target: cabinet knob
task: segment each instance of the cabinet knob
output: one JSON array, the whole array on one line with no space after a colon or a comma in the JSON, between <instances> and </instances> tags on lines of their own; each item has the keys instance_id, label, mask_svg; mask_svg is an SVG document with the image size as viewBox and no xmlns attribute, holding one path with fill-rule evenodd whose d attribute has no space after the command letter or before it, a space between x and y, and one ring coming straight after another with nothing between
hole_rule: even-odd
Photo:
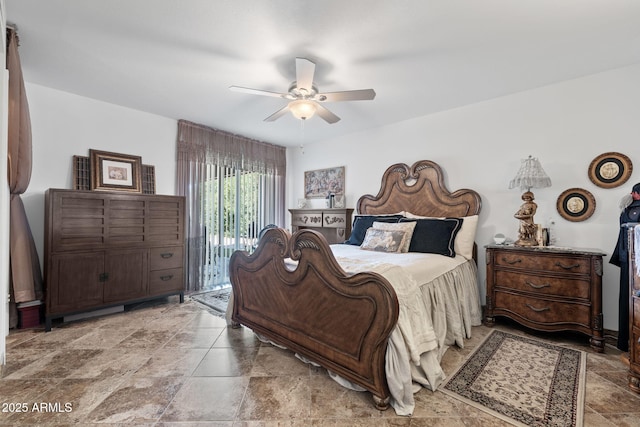
<instances>
[{"instance_id":1,"label":"cabinet knob","mask_svg":"<svg viewBox=\"0 0 640 427\"><path fill-rule=\"evenodd\" d=\"M160 276L160 279L163 281L167 281L172 279L173 275L163 275L165 276Z\"/></svg>"},{"instance_id":2,"label":"cabinet knob","mask_svg":"<svg viewBox=\"0 0 640 427\"><path fill-rule=\"evenodd\" d=\"M100 282L106 282L109 278L109 274L107 273L101 273L98 278Z\"/></svg>"},{"instance_id":3,"label":"cabinet knob","mask_svg":"<svg viewBox=\"0 0 640 427\"><path fill-rule=\"evenodd\" d=\"M173 255L173 253L163 253L159 255L161 256L161 257L165 259L171 258Z\"/></svg>"},{"instance_id":4,"label":"cabinet knob","mask_svg":"<svg viewBox=\"0 0 640 427\"><path fill-rule=\"evenodd\" d=\"M510 265L516 264L522 262L522 260L520 259L510 260L506 258L501 259L508 264L512 264Z\"/></svg>"}]
</instances>

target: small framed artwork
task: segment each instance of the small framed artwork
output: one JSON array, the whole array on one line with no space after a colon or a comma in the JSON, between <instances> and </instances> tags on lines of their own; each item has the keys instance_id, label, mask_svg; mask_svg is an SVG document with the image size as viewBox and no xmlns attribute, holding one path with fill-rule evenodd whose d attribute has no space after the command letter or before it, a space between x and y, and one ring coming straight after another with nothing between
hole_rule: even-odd
<instances>
[{"instance_id":1,"label":"small framed artwork","mask_svg":"<svg viewBox=\"0 0 640 427\"><path fill-rule=\"evenodd\" d=\"M557 199L557 209L560 215L568 221L577 222L583 221L591 217L595 210L596 204L595 198L589 191L579 188L572 188L563 192Z\"/></svg>"},{"instance_id":2,"label":"small framed artwork","mask_svg":"<svg viewBox=\"0 0 640 427\"><path fill-rule=\"evenodd\" d=\"M631 176L633 167L631 161L626 155L615 152L608 152L598 156L590 163L588 174L591 181L596 185L603 188L615 188L625 183Z\"/></svg>"},{"instance_id":3,"label":"small framed artwork","mask_svg":"<svg viewBox=\"0 0 640 427\"><path fill-rule=\"evenodd\" d=\"M319 170L307 171L304 173L305 199L326 198L333 193L336 197L340 196L344 196L345 178L345 166L337 167Z\"/></svg>"},{"instance_id":4,"label":"small framed artwork","mask_svg":"<svg viewBox=\"0 0 640 427\"><path fill-rule=\"evenodd\" d=\"M135 156L95 150L90 150L91 174L91 190L124 191L138 193L142 193L141 176L141 171L142 165L140 156Z\"/></svg>"}]
</instances>

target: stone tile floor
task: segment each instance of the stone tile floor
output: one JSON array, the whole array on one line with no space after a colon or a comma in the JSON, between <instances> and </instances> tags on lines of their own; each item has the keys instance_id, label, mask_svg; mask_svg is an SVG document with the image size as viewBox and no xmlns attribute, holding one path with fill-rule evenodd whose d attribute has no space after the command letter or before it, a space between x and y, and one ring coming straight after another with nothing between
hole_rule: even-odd
<instances>
[{"instance_id":1,"label":"stone tile floor","mask_svg":"<svg viewBox=\"0 0 640 427\"><path fill-rule=\"evenodd\" d=\"M413 417L398 417L392 409L381 413L373 407L369 394L345 390L328 377L324 370L304 365L289 352L259 342L250 330L227 328L224 320L202 305L187 298L181 305L174 297L160 302L142 304L122 313L58 325L46 334L42 328L12 331L7 338L7 363L0 374L0 425L164 426L264 427L273 426L505 426L505 422L438 392L423 389L416 394L416 409ZM499 322L496 327L584 350L588 353L585 419L585 426L640 426L640 397L627 388L627 369L615 348L608 346L604 355L590 350L585 336L531 332L507 322ZM491 329L478 325L463 349L450 347L442 361L445 372L452 372Z\"/></svg>"}]
</instances>

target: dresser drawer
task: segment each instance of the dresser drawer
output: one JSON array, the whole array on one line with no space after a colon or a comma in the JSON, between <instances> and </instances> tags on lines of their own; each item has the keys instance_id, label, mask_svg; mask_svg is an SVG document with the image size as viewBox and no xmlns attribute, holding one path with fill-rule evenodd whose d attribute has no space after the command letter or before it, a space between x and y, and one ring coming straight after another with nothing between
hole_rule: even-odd
<instances>
[{"instance_id":1,"label":"dresser drawer","mask_svg":"<svg viewBox=\"0 0 640 427\"><path fill-rule=\"evenodd\" d=\"M149 254L149 260L150 270L160 270L181 267L183 264L183 247L179 246L175 247L167 247L151 248Z\"/></svg>"},{"instance_id":2,"label":"dresser drawer","mask_svg":"<svg viewBox=\"0 0 640 427\"><path fill-rule=\"evenodd\" d=\"M633 326L639 328L640 330L640 298L634 296L633 299L633 313L630 314L633 316Z\"/></svg>"},{"instance_id":3,"label":"dresser drawer","mask_svg":"<svg viewBox=\"0 0 640 427\"><path fill-rule=\"evenodd\" d=\"M519 253L511 253L507 251L502 251L495 254L496 258L494 262L496 267L504 267L515 268L529 271L538 270L547 272L581 274L586 275L590 274L590 259L583 257L560 256L546 255L531 256L531 254Z\"/></svg>"},{"instance_id":4,"label":"dresser drawer","mask_svg":"<svg viewBox=\"0 0 640 427\"><path fill-rule=\"evenodd\" d=\"M292 215L292 226L313 227L322 227L323 223L323 219L322 212L308 212L304 213L299 213Z\"/></svg>"},{"instance_id":5,"label":"dresser drawer","mask_svg":"<svg viewBox=\"0 0 640 427\"><path fill-rule=\"evenodd\" d=\"M180 290L184 289L183 274L183 268L175 268L171 269L152 271L149 274L149 289L151 294L157 294L165 292Z\"/></svg>"},{"instance_id":6,"label":"dresser drawer","mask_svg":"<svg viewBox=\"0 0 640 427\"><path fill-rule=\"evenodd\" d=\"M345 214L340 214L326 213L326 211L323 215L323 226L327 228L346 228L347 224L347 219Z\"/></svg>"},{"instance_id":7,"label":"dresser drawer","mask_svg":"<svg viewBox=\"0 0 640 427\"><path fill-rule=\"evenodd\" d=\"M541 295L551 295L590 300L590 282L587 280L568 278L546 277L543 275L527 274L520 272L516 272L499 270L495 272L495 286L521 291L534 292Z\"/></svg>"},{"instance_id":8,"label":"dresser drawer","mask_svg":"<svg viewBox=\"0 0 640 427\"><path fill-rule=\"evenodd\" d=\"M552 301L497 291L495 292L494 313L500 315L502 311L510 312L530 321L542 324L554 324L563 323L584 325L585 327L590 328L590 305L572 303L570 302Z\"/></svg>"}]
</instances>

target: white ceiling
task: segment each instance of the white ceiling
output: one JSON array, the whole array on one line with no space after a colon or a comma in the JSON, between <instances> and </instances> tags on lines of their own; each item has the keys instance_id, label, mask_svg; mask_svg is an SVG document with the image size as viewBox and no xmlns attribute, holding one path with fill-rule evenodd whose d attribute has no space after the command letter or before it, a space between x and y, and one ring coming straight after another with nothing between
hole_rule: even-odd
<instances>
[{"instance_id":1,"label":"white ceiling","mask_svg":"<svg viewBox=\"0 0 640 427\"><path fill-rule=\"evenodd\" d=\"M640 62L640 0L171 0L6 0L7 21L17 27L25 81L175 119L184 119L281 145L295 146L442 111L497 97ZM377 94L376 100L332 103L324 105L343 119L332 126L316 116L303 123L288 115L271 124L262 120L286 104L285 100L228 91L230 84L284 93L295 78L295 57L305 57L317 63L315 82L321 92L374 88Z\"/></svg>"}]
</instances>

